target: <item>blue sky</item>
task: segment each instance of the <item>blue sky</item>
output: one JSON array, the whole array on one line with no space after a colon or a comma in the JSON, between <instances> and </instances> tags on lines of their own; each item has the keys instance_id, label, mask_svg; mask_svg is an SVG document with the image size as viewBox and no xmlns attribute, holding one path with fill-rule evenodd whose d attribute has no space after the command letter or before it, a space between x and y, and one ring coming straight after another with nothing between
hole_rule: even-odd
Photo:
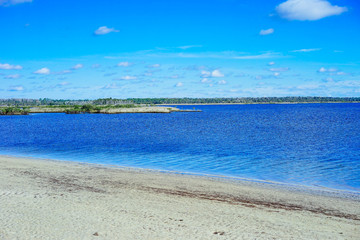
<instances>
[{"instance_id":1,"label":"blue sky","mask_svg":"<svg viewBox=\"0 0 360 240\"><path fill-rule=\"evenodd\" d=\"M275 96L360 96L360 2L355 0L191 0L118 1L114 0L95 1L45 0L0 0L0 98L43 98L92 99L106 97L122 98L135 97L252 97Z\"/></svg>"}]
</instances>

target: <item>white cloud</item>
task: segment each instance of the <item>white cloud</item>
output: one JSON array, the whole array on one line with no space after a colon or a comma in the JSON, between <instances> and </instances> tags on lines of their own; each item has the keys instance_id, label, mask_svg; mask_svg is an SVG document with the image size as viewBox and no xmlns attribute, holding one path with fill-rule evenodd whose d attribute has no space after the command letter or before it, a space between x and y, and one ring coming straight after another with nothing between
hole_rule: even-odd
<instances>
[{"instance_id":1,"label":"white cloud","mask_svg":"<svg viewBox=\"0 0 360 240\"><path fill-rule=\"evenodd\" d=\"M16 86L12 86L7 90L12 91L23 91L24 89L24 87L20 85Z\"/></svg>"},{"instance_id":2,"label":"white cloud","mask_svg":"<svg viewBox=\"0 0 360 240\"><path fill-rule=\"evenodd\" d=\"M317 71L321 73L328 72L336 72L339 71L335 68L331 68L327 69L323 67L322 67Z\"/></svg>"},{"instance_id":3,"label":"white cloud","mask_svg":"<svg viewBox=\"0 0 360 240\"><path fill-rule=\"evenodd\" d=\"M6 64L8 63L2 64L0 62L0 69L7 70L19 70L23 68L22 66L18 65L14 65Z\"/></svg>"},{"instance_id":4,"label":"white cloud","mask_svg":"<svg viewBox=\"0 0 360 240\"><path fill-rule=\"evenodd\" d=\"M338 15L342 13L347 11L347 7L340 7L336 5L332 5L328 1L324 0L288 0L282 3L275 8L280 17L290 20L298 20L303 21L307 20L312 21L321 19L329 16Z\"/></svg>"},{"instance_id":5,"label":"white cloud","mask_svg":"<svg viewBox=\"0 0 360 240\"><path fill-rule=\"evenodd\" d=\"M273 62L269 62L268 65L271 66L275 64L275 62L271 61Z\"/></svg>"},{"instance_id":6,"label":"white cloud","mask_svg":"<svg viewBox=\"0 0 360 240\"><path fill-rule=\"evenodd\" d=\"M120 62L116 65L122 67L127 67L132 65L132 63L126 62Z\"/></svg>"},{"instance_id":7,"label":"white cloud","mask_svg":"<svg viewBox=\"0 0 360 240\"><path fill-rule=\"evenodd\" d=\"M211 76L211 72L203 70L201 72L201 76L205 78L206 78Z\"/></svg>"},{"instance_id":8,"label":"white cloud","mask_svg":"<svg viewBox=\"0 0 360 240\"><path fill-rule=\"evenodd\" d=\"M322 67L317 71L320 72L326 72L327 70L323 67Z\"/></svg>"},{"instance_id":9,"label":"white cloud","mask_svg":"<svg viewBox=\"0 0 360 240\"><path fill-rule=\"evenodd\" d=\"M261 30L259 34L262 35L268 35L274 33L274 29L273 28L269 28L271 29Z\"/></svg>"},{"instance_id":10,"label":"white cloud","mask_svg":"<svg viewBox=\"0 0 360 240\"><path fill-rule=\"evenodd\" d=\"M16 79L21 77L21 75L19 74L15 74L11 75L8 75L3 78L7 79Z\"/></svg>"},{"instance_id":11,"label":"white cloud","mask_svg":"<svg viewBox=\"0 0 360 240\"><path fill-rule=\"evenodd\" d=\"M61 82L57 85L59 86L63 86L71 84L70 83L65 81L63 82Z\"/></svg>"},{"instance_id":12,"label":"white cloud","mask_svg":"<svg viewBox=\"0 0 360 240\"><path fill-rule=\"evenodd\" d=\"M280 73L279 72L275 72L273 75L276 77L280 75Z\"/></svg>"},{"instance_id":13,"label":"white cloud","mask_svg":"<svg viewBox=\"0 0 360 240\"><path fill-rule=\"evenodd\" d=\"M130 76L129 75L121 77L120 76L120 80L134 80L138 78L134 76Z\"/></svg>"},{"instance_id":14,"label":"white cloud","mask_svg":"<svg viewBox=\"0 0 360 240\"><path fill-rule=\"evenodd\" d=\"M19 4L21 3L32 2L32 0L0 0L0 6L5 6L5 7L7 6Z\"/></svg>"},{"instance_id":15,"label":"white cloud","mask_svg":"<svg viewBox=\"0 0 360 240\"><path fill-rule=\"evenodd\" d=\"M224 77L224 74L222 73L218 70L214 70L213 72L212 70L211 77Z\"/></svg>"},{"instance_id":16,"label":"white cloud","mask_svg":"<svg viewBox=\"0 0 360 240\"><path fill-rule=\"evenodd\" d=\"M50 74L50 69L46 68L42 68L34 72L36 74Z\"/></svg>"},{"instance_id":17,"label":"white cloud","mask_svg":"<svg viewBox=\"0 0 360 240\"><path fill-rule=\"evenodd\" d=\"M108 28L107 26L103 26L101 27L100 27L96 30L95 30L94 34L97 35L103 35L113 32L118 32L120 31L113 28Z\"/></svg>"},{"instance_id":18,"label":"white cloud","mask_svg":"<svg viewBox=\"0 0 360 240\"><path fill-rule=\"evenodd\" d=\"M203 70L202 72L201 70L201 75L203 78L214 77L224 77L224 74L220 72L221 71L217 69L215 70L211 71L213 72Z\"/></svg>"},{"instance_id":19,"label":"white cloud","mask_svg":"<svg viewBox=\"0 0 360 240\"><path fill-rule=\"evenodd\" d=\"M223 85L227 83L225 80L222 80L218 81L218 84Z\"/></svg>"},{"instance_id":20,"label":"white cloud","mask_svg":"<svg viewBox=\"0 0 360 240\"><path fill-rule=\"evenodd\" d=\"M182 82L178 82L175 86L176 87L182 87L183 85L183 83Z\"/></svg>"},{"instance_id":21,"label":"white cloud","mask_svg":"<svg viewBox=\"0 0 360 240\"><path fill-rule=\"evenodd\" d=\"M75 70L78 69L83 68L83 64L76 64L76 65L71 68Z\"/></svg>"},{"instance_id":22,"label":"white cloud","mask_svg":"<svg viewBox=\"0 0 360 240\"><path fill-rule=\"evenodd\" d=\"M270 68L269 71L276 72L284 72L289 70L289 68L285 67L287 68Z\"/></svg>"},{"instance_id":23,"label":"white cloud","mask_svg":"<svg viewBox=\"0 0 360 240\"><path fill-rule=\"evenodd\" d=\"M201 83L209 83L212 81L210 79L206 78L202 78L201 81Z\"/></svg>"},{"instance_id":24,"label":"white cloud","mask_svg":"<svg viewBox=\"0 0 360 240\"><path fill-rule=\"evenodd\" d=\"M318 51L322 49L320 48L315 48L311 49L302 49L290 51L293 52L309 52Z\"/></svg>"}]
</instances>

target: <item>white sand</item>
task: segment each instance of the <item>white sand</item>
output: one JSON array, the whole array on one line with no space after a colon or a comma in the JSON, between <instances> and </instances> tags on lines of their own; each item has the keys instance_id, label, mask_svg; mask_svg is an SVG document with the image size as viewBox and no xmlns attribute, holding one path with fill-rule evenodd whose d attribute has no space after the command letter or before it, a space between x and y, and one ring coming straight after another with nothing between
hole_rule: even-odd
<instances>
[{"instance_id":1,"label":"white sand","mask_svg":"<svg viewBox=\"0 0 360 240\"><path fill-rule=\"evenodd\" d=\"M345 198L340 193L325 192L321 195L310 192L295 191L267 184L248 182L239 182L195 176L162 173L132 169L115 168L77 163L0 156L0 239L360 239L360 202L358 196Z\"/></svg>"}]
</instances>

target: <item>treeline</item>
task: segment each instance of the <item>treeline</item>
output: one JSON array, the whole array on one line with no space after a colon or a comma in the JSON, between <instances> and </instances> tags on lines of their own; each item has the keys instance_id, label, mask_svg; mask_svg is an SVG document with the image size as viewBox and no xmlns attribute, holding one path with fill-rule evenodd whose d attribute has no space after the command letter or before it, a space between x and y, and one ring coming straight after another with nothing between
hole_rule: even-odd
<instances>
[{"instance_id":1,"label":"treeline","mask_svg":"<svg viewBox=\"0 0 360 240\"><path fill-rule=\"evenodd\" d=\"M50 99L46 98L40 99L0 99L0 106L66 106L73 106L77 105L80 106L88 104L95 105L116 105L139 104L151 105L154 104L227 104L225 103L234 104L246 104L269 103L343 103L360 102L360 97L260 97L256 98L248 97L241 97L237 98L129 98L125 99L105 98L94 100L76 100Z\"/></svg>"},{"instance_id":2,"label":"treeline","mask_svg":"<svg viewBox=\"0 0 360 240\"><path fill-rule=\"evenodd\" d=\"M34 99L18 99L12 98L14 99L0 99L0 106L49 106L70 105L83 105L89 103L90 100L70 100L58 99L60 100L46 98Z\"/></svg>"},{"instance_id":3,"label":"treeline","mask_svg":"<svg viewBox=\"0 0 360 240\"><path fill-rule=\"evenodd\" d=\"M12 98L14 99L0 99L0 106L27 106L31 107L38 106L76 106L76 105L80 106L88 104L95 105L119 105L134 104L134 103L125 99L120 99L106 98L94 100L86 100L88 99L81 100L51 99L47 98L33 99L18 99Z\"/></svg>"},{"instance_id":4,"label":"treeline","mask_svg":"<svg viewBox=\"0 0 360 240\"><path fill-rule=\"evenodd\" d=\"M360 102L360 97L343 97L345 98L337 97L260 97L256 98L248 97L241 97L239 98L130 98L126 100L130 101L135 104L223 104L230 103L237 104L235 103L242 104L271 103L335 103L356 102Z\"/></svg>"}]
</instances>

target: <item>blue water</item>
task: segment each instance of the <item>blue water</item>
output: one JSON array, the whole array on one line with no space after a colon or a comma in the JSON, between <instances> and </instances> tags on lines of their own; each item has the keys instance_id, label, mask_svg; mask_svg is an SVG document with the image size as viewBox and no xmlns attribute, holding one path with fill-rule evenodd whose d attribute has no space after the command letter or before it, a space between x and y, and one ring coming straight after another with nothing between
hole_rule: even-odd
<instances>
[{"instance_id":1,"label":"blue water","mask_svg":"<svg viewBox=\"0 0 360 240\"><path fill-rule=\"evenodd\" d=\"M299 104L297 105L250 105L194 106L204 112L160 114L117 114L113 115L93 114L68 115L64 114L35 114L27 116L0 116L0 154L46 158L156 169L207 174L212 174L272 181L294 184L360 191L360 104Z\"/></svg>"}]
</instances>

